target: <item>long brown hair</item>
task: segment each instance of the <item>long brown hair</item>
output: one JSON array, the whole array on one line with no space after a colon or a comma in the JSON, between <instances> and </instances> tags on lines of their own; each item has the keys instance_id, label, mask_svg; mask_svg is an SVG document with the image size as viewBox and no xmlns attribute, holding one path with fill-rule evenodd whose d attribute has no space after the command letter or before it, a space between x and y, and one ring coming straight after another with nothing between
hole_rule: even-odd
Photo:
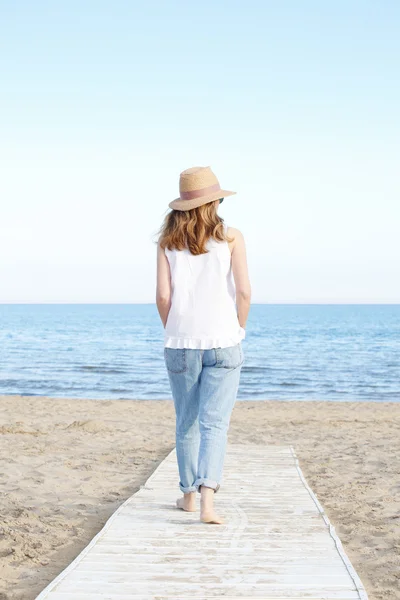
<instances>
[{"instance_id":1,"label":"long brown hair","mask_svg":"<svg viewBox=\"0 0 400 600\"><path fill-rule=\"evenodd\" d=\"M162 248L181 250L188 248L193 255L197 255L207 253L206 244L209 239L212 238L217 241L224 241L231 242L235 238L229 238L224 231L224 221L217 213L217 207L220 201L217 200L186 211L172 209L165 217L162 225L159 231L159 243Z\"/></svg>"}]
</instances>

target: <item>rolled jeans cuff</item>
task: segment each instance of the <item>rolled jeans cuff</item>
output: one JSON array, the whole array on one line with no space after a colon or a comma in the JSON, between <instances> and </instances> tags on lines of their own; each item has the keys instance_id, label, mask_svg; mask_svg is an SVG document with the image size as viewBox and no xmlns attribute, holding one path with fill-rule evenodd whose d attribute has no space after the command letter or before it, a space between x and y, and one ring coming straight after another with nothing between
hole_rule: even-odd
<instances>
[{"instance_id":1,"label":"rolled jeans cuff","mask_svg":"<svg viewBox=\"0 0 400 600\"><path fill-rule=\"evenodd\" d=\"M217 493L217 492L220 488L220 484L215 481L215 480L204 478L198 478L194 483L194 485L199 493L201 493L200 486L203 485L210 488L214 489L214 492Z\"/></svg>"},{"instance_id":2,"label":"rolled jeans cuff","mask_svg":"<svg viewBox=\"0 0 400 600\"><path fill-rule=\"evenodd\" d=\"M193 485L188 487L184 487L180 482L179 484L180 490L184 493L189 493L194 492L198 489Z\"/></svg>"}]
</instances>

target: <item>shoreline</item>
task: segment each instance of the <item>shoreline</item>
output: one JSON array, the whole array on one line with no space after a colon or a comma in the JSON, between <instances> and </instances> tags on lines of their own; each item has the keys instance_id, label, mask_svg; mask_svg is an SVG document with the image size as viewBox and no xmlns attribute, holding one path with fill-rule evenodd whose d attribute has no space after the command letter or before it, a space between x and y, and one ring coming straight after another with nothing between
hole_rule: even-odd
<instances>
[{"instance_id":1,"label":"shoreline","mask_svg":"<svg viewBox=\"0 0 400 600\"><path fill-rule=\"evenodd\" d=\"M85 547L115 510L140 487L175 445L175 414L172 400L107 400L8 395L0 397L0 483L2 520L0 542L0 554L4 567L0 573L0 600L31 600ZM400 502L400 403L372 401L264 400L237 400L231 419L228 441L234 443L293 445L306 480L323 506L367 590L370 600L391 600L400 598L398 574L400 563L400 519L398 513ZM179 497L178 482L172 482Z\"/></svg>"},{"instance_id":2,"label":"shoreline","mask_svg":"<svg viewBox=\"0 0 400 600\"><path fill-rule=\"evenodd\" d=\"M173 402L172 397L160 398L108 398L86 398L66 396L52 396L24 394L0 394L0 398L37 399L41 400L81 402L84 401L104 403L105 402ZM400 398L396 400L362 399L343 399L309 398L305 399L293 398L267 399L263 398L256 398L238 398L237 402L256 402L299 403L318 403L341 404L351 403L352 404L366 404L370 403L382 405L400 405Z\"/></svg>"}]
</instances>

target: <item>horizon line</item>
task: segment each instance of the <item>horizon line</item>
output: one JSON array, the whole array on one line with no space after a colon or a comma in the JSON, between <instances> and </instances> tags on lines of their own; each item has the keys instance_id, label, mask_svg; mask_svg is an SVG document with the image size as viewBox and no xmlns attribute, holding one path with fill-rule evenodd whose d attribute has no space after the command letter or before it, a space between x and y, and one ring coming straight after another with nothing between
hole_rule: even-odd
<instances>
[{"instance_id":1,"label":"horizon line","mask_svg":"<svg viewBox=\"0 0 400 600\"><path fill-rule=\"evenodd\" d=\"M400 301L390 302L392 301L385 302L363 301L355 301L353 302L252 302L251 306L257 305L280 306L320 306L324 305L329 306L360 306L364 305L383 306L400 306ZM156 306L156 302L0 302L0 306L29 305L29 306L38 305L104 305L149 306Z\"/></svg>"}]
</instances>

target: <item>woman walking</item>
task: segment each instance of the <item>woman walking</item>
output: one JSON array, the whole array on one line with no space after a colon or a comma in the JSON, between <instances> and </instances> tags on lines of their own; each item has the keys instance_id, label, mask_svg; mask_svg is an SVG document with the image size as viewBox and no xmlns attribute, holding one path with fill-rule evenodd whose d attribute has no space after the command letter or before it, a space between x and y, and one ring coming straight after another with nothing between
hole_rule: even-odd
<instances>
[{"instance_id":1,"label":"woman walking","mask_svg":"<svg viewBox=\"0 0 400 600\"><path fill-rule=\"evenodd\" d=\"M214 495L220 487L227 442L227 436L232 410L236 400L241 370L244 359L241 341L245 336L245 328L250 306L251 291L248 274L244 239L240 231L227 226L218 214L218 207L225 197L237 193L222 189L210 167L195 167L183 171L180 176L180 197L169 203L171 210L166 216L160 231L157 249L157 307L165 329L164 357L172 392L176 416L176 449L182 497L177 500L177 507L190 512L195 511L196 492L200 492L200 519L207 523L223 524L223 519L214 511Z\"/></svg>"}]
</instances>

